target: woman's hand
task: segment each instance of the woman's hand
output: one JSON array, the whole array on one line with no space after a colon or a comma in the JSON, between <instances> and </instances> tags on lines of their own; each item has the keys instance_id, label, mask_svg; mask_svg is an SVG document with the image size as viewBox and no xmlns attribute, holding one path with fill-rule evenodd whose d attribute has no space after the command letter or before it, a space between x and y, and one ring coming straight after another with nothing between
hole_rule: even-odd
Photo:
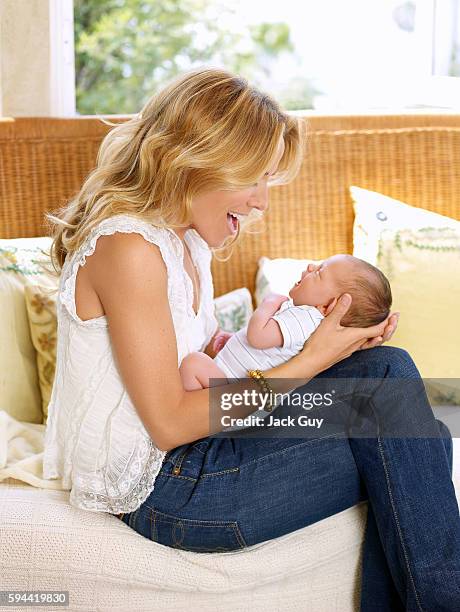
<instances>
[{"instance_id":1,"label":"woman's hand","mask_svg":"<svg viewBox=\"0 0 460 612\"><path fill-rule=\"evenodd\" d=\"M339 323L350 307L353 298L348 294L343 294L334 307L307 341L300 355L308 355L309 361L314 360L315 369L319 373L345 358L349 357L356 350L372 348L381 344L390 338L396 329L399 313L393 314L379 324L371 327L363 328L344 327Z\"/></svg>"},{"instance_id":2,"label":"woman's hand","mask_svg":"<svg viewBox=\"0 0 460 612\"><path fill-rule=\"evenodd\" d=\"M400 312L391 313L386 320L386 325L383 332L383 335L378 337L367 340L359 349L366 349L375 347L382 344L390 339L394 333L397 327L399 320Z\"/></svg>"}]
</instances>

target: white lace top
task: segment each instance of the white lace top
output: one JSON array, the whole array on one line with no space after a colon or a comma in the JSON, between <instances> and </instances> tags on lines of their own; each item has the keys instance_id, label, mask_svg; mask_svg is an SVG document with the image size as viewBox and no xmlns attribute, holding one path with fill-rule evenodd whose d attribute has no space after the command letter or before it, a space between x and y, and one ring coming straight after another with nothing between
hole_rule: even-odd
<instances>
[{"instance_id":1,"label":"white lace top","mask_svg":"<svg viewBox=\"0 0 460 612\"><path fill-rule=\"evenodd\" d=\"M183 265L184 249L182 242L173 230L154 227L149 223L129 215L116 215L98 224L78 250L66 259L61 273L57 303L57 316L58 324L56 373L49 406L45 435L43 469L45 479L62 478L63 487L70 490L70 504L91 511L103 511L111 513L131 512L138 508L151 492L166 453L156 448L139 417L123 383L114 360L106 316L83 321L77 316L75 301L75 284L78 267L84 265L87 257L93 253L99 236L117 232L141 234L145 240L159 246L168 274L168 297L177 340L178 366L187 353L204 349L217 329L217 321L214 312L213 289L210 265L212 255L208 246L195 230L188 230L184 237L199 275L200 283L200 304L198 314L193 311L193 284Z\"/></svg>"}]
</instances>

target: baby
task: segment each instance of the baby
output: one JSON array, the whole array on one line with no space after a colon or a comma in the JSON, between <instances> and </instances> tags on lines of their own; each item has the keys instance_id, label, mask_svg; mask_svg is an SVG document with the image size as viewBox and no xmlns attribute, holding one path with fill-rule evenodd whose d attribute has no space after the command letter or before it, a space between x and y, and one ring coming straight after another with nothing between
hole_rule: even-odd
<instances>
[{"instance_id":1,"label":"baby","mask_svg":"<svg viewBox=\"0 0 460 612\"><path fill-rule=\"evenodd\" d=\"M289 292L289 297L275 294L268 295L254 312L247 326L229 337L217 354L214 360L204 353L191 353L184 358L179 369L185 390L194 390L209 387L210 378L246 378L248 369L266 370L283 363L301 351L307 339L334 307L341 294L348 293L352 296L352 304L341 321L341 325L349 327L368 327L380 323L389 315L392 302L392 296L389 282L380 270L364 261L350 255L339 254L328 258L318 265L310 264Z\"/></svg>"}]
</instances>

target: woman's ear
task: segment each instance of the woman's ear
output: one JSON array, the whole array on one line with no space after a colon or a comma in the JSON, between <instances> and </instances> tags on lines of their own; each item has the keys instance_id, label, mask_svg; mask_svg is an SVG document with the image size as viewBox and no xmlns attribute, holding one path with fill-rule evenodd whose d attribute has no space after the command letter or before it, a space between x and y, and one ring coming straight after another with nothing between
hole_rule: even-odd
<instances>
[{"instance_id":1,"label":"woman's ear","mask_svg":"<svg viewBox=\"0 0 460 612\"><path fill-rule=\"evenodd\" d=\"M337 298L333 298L328 304L326 308L325 307L325 312L322 313L325 317L331 312L337 303Z\"/></svg>"}]
</instances>

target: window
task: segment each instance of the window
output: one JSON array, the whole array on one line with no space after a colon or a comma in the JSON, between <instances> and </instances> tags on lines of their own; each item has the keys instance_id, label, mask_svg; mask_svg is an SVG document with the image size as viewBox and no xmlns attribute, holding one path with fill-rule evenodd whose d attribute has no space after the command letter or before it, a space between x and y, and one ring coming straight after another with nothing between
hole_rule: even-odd
<instances>
[{"instance_id":1,"label":"window","mask_svg":"<svg viewBox=\"0 0 460 612\"><path fill-rule=\"evenodd\" d=\"M84 114L136 113L149 96L174 75L195 66L206 64L225 67L246 76L250 81L271 93L289 110L313 109L325 112L352 112L370 109L393 110L424 108L458 108L460 103L460 0L347 0L282 0L167 0L74 0L75 60L77 112Z\"/></svg>"}]
</instances>

